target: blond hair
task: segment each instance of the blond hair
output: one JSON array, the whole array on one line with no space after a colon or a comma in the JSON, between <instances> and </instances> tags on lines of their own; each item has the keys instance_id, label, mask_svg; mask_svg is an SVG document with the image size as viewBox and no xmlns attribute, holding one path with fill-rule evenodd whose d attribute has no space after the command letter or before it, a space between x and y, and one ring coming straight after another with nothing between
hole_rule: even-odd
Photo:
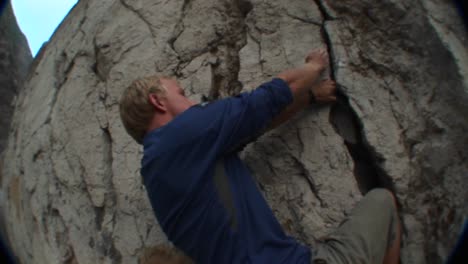
<instances>
[{"instance_id":1,"label":"blond hair","mask_svg":"<svg viewBox=\"0 0 468 264\"><path fill-rule=\"evenodd\" d=\"M142 264L194 264L194 262L188 257L179 250L175 248L165 245L160 245L145 249L143 257L140 257L139 263Z\"/></svg>"},{"instance_id":2,"label":"blond hair","mask_svg":"<svg viewBox=\"0 0 468 264\"><path fill-rule=\"evenodd\" d=\"M155 93L165 97L167 90L161 83L161 79L169 78L169 77L153 75L133 81L131 85L125 89L120 100L120 116L123 124L128 134L140 144L142 144L149 125L155 113L154 107L150 104L149 96L151 93Z\"/></svg>"}]
</instances>

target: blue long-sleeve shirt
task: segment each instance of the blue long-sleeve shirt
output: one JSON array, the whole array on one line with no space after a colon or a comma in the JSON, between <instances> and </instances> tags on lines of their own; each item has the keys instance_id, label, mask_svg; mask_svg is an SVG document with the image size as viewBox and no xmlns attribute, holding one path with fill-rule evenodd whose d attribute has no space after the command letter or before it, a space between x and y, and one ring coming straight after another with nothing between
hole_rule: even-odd
<instances>
[{"instance_id":1,"label":"blue long-sleeve shirt","mask_svg":"<svg viewBox=\"0 0 468 264\"><path fill-rule=\"evenodd\" d=\"M273 264L278 263L310 263L310 249L285 234L267 203L258 189L247 168L235 152L236 148L244 144L266 129L273 118L292 102L292 93L287 84L281 79L274 79L252 91L204 105L193 106L177 116L170 122L164 126L149 132L144 139L144 153L141 172L150 201L158 221L169 240L198 263L214 263L218 264L235 263Z\"/></svg>"}]
</instances>

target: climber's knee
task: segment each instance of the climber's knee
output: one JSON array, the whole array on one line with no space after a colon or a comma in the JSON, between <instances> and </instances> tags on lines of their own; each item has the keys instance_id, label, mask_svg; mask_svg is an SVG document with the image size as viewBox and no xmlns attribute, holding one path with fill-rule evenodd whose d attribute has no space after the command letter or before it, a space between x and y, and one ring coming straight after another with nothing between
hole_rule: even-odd
<instances>
[{"instance_id":1,"label":"climber's knee","mask_svg":"<svg viewBox=\"0 0 468 264\"><path fill-rule=\"evenodd\" d=\"M375 188L377 189L373 189L366 194L365 196L366 200L367 198L371 199L382 206L384 208L391 208L396 209L396 199L393 193L387 189L381 188Z\"/></svg>"}]
</instances>

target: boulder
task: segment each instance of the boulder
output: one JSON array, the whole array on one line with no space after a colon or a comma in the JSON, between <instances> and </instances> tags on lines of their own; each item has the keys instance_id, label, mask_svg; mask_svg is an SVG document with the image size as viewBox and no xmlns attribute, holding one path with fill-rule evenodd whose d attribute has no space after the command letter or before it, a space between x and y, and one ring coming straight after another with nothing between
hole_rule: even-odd
<instances>
[{"instance_id":1,"label":"boulder","mask_svg":"<svg viewBox=\"0 0 468 264\"><path fill-rule=\"evenodd\" d=\"M2 1L0 4L0 186L3 186L0 189L0 238L3 245L7 246L8 242L6 238L4 218L4 209L6 196L4 192L2 177L2 154L7 142L8 134L14 110L14 101L16 96L20 91L32 60L32 58L27 41L25 37L19 28L10 3L9 1Z\"/></svg>"},{"instance_id":2,"label":"boulder","mask_svg":"<svg viewBox=\"0 0 468 264\"><path fill-rule=\"evenodd\" d=\"M9 1L0 4L0 128L0 153L4 150L6 143L11 120L13 115L14 106L13 99L19 92L28 72L28 69L32 61L32 56L27 41L25 37L19 28L10 3Z\"/></svg>"},{"instance_id":3,"label":"boulder","mask_svg":"<svg viewBox=\"0 0 468 264\"><path fill-rule=\"evenodd\" d=\"M142 149L125 133L117 111L120 94L134 79L157 73L173 76L178 79L190 97L196 100L220 98L251 90L284 69L300 65L309 49L324 47L329 50L331 65L326 77L338 81L339 99L335 105L310 107L285 124L259 138L242 151L241 155L251 169L261 190L286 232L307 245L335 229L367 190L377 187L389 188L397 194L404 231L402 250L402 263L442 263L454 244L468 207L467 149L468 141L468 67L467 34L454 6L447 2L431 0L413 1L394 0L378 3L368 0L316 1L256 0L175 0L171 1L127 0L81 0L66 17L31 70L17 101L13 125L5 154L2 190L7 194L6 217L9 238L18 257L24 263L136 263L147 248L168 243L154 216L139 172Z\"/></svg>"}]
</instances>

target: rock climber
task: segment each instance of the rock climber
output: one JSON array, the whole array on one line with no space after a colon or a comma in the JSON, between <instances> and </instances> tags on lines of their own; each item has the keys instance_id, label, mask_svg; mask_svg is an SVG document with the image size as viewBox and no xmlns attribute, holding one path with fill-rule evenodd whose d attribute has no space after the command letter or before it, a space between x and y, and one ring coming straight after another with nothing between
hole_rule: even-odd
<instances>
[{"instance_id":1,"label":"rock climber","mask_svg":"<svg viewBox=\"0 0 468 264\"><path fill-rule=\"evenodd\" d=\"M134 81L123 93L120 103L120 115L125 128L129 135L145 148L140 168L144 184L157 220L170 241L197 263L251 263L255 264L296 263L398 263L401 233L395 198L389 190L375 189L367 193L343 222L334 232L316 242L311 249L285 233L258 188L247 167L237 155L239 148L268 130L284 122L296 113L308 106L311 100L321 103L333 103L336 99L335 83L330 80L320 80L320 75L329 66L328 54L324 48L309 52L302 66L285 71L252 91L208 103L196 104L186 97L182 88L174 78L151 76Z\"/></svg>"}]
</instances>

